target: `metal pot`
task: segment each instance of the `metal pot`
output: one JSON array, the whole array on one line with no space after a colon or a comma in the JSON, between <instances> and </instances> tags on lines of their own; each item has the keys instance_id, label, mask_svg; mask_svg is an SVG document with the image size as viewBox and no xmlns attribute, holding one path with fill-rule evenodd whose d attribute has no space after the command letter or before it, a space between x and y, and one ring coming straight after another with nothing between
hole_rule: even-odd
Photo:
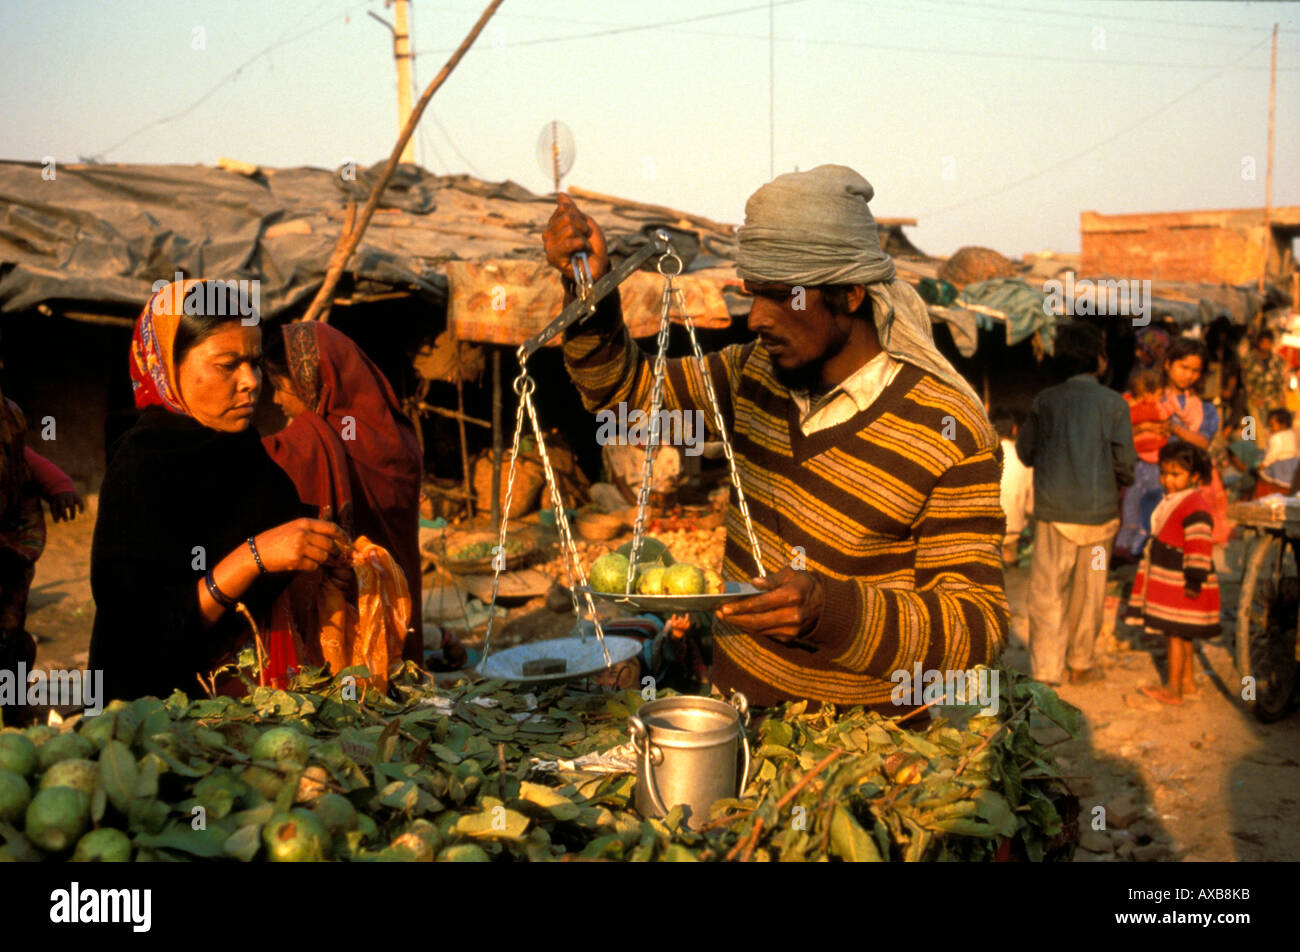
<instances>
[{"instance_id":1,"label":"metal pot","mask_svg":"<svg viewBox=\"0 0 1300 952\"><path fill-rule=\"evenodd\" d=\"M701 696L683 696L659 699L643 705L629 720L629 732L637 757L636 807L644 817L663 817L677 804L685 805L687 824L697 829L707 821L710 808L715 801L741 795L747 785L751 754L744 730L748 707L744 694L735 693L729 703ZM738 764L744 754L737 783Z\"/></svg>"}]
</instances>

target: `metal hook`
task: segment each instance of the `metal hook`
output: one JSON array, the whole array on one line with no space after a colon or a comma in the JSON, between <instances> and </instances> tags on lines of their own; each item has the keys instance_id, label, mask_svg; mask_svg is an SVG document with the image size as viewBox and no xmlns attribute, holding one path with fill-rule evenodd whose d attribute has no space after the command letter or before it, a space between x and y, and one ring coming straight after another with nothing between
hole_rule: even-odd
<instances>
[{"instance_id":1,"label":"metal hook","mask_svg":"<svg viewBox=\"0 0 1300 952\"><path fill-rule=\"evenodd\" d=\"M681 274L683 270L683 263L681 258L677 255L673 251L669 250L660 257L657 263L657 270L660 275L669 278L675 277ZM677 265L675 271L666 271L664 265L670 261L676 261Z\"/></svg>"},{"instance_id":2,"label":"metal hook","mask_svg":"<svg viewBox=\"0 0 1300 952\"><path fill-rule=\"evenodd\" d=\"M521 372L514 382L512 388L518 397L522 398L534 392L536 384L533 378L525 372Z\"/></svg>"},{"instance_id":3,"label":"metal hook","mask_svg":"<svg viewBox=\"0 0 1300 952\"><path fill-rule=\"evenodd\" d=\"M588 257L585 252L577 252L571 258L570 263L579 299L585 302L589 302L592 295L594 283Z\"/></svg>"}]
</instances>

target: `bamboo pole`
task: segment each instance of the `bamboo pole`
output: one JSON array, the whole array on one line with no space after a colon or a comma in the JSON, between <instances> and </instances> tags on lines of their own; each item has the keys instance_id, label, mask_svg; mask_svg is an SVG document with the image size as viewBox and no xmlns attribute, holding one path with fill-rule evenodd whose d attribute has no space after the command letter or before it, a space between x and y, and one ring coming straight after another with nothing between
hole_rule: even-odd
<instances>
[{"instance_id":1,"label":"bamboo pole","mask_svg":"<svg viewBox=\"0 0 1300 952\"><path fill-rule=\"evenodd\" d=\"M458 377L456 384L457 394L457 412L456 416L459 432L459 440L463 474L463 483L466 501L467 516L472 519L474 515L474 508L465 423L469 419L464 412L463 381ZM490 425L482 421L474 421L486 426Z\"/></svg>"},{"instance_id":2,"label":"bamboo pole","mask_svg":"<svg viewBox=\"0 0 1300 952\"><path fill-rule=\"evenodd\" d=\"M455 420L467 422L486 429L491 429L491 423L487 421L456 411L421 402L418 409L423 413L434 413ZM458 396L458 402L463 406L463 399ZM458 389L461 385L458 380Z\"/></svg>"},{"instance_id":3,"label":"bamboo pole","mask_svg":"<svg viewBox=\"0 0 1300 952\"><path fill-rule=\"evenodd\" d=\"M494 346L492 350L492 371L493 383L492 406L492 447L491 500L490 511L493 534L499 534L502 515L500 504L503 447L502 436L501 349Z\"/></svg>"},{"instance_id":4,"label":"bamboo pole","mask_svg":"<svg viewBox=\"0 0 1300 952\"><path fill-rule=\"evenodd\" d=\"M364 232L379 205L380 199L429 101L455 68L504 0L492 0L472 29L423 93L406 123L355 225L351 227L345 226L331 259L324 281L302 320L327 320L330 301L347 262L355 251Z\"/></svg>"}]
</instances>

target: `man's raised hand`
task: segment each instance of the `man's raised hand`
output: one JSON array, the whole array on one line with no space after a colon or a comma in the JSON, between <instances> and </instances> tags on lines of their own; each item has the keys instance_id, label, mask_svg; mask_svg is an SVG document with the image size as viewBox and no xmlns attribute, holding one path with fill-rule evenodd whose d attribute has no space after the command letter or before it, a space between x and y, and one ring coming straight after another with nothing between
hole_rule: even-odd
<instances>
[{"instance_id":1,"label":"man's raised hand","mask_svg":"<svg viewBox=\"0 0 1300 952\"><path fill-rule=\"evenodd\" d=\"M595 220L581 212L568 194L560 193L557 197L557 208L551 217L542 238L548 262L566 277L572 278L571 258L575 253L586 252L593 281L598 280L609 271L609 258L604 235Z\"/></svg>"}]
</instances>

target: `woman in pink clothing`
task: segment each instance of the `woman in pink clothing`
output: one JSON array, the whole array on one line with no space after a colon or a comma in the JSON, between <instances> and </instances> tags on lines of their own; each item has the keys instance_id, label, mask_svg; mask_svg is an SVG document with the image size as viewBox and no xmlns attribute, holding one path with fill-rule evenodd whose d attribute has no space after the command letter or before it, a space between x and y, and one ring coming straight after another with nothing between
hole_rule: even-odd
<instances>
[{"instance_id":1,"label":"woman in pink clothing","mask_svg":"<svg viewBox=\"0 0 1300 952\"><path fill-rule=\"evenodd\" d=\"M1220 427L1219 411L1213 404L1200 398L1196 390L1205 362L1205 351L1200 341L1180 337L1171 346L1165 357L1165 386L1162 404L1169 414L1169 437L1171 442L1186 441L1207 452ZM1213 518L1213 542L1217 545L1226 544L1230 530L1227 518L1227 496L1218 472L1212 469L1210 478L1202 489Z\"/></svg>"}]
</instances>

